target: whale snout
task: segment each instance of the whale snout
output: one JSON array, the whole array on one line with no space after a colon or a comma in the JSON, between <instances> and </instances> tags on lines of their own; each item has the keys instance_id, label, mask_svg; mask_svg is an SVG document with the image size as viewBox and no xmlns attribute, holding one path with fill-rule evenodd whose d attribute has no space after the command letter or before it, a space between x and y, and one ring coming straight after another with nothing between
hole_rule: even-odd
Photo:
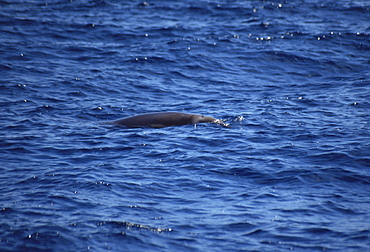
<instances>
[{"instance_id":1,"label":"whale snout","mask_svg":"<svg viewBox=\"0 0 370 252\"><path fill-rule=\"evenodd\" d=\"M201 123L213 123L226 127L230 127L230 125L229 123L225 123L224 120L220 119L217 119L213 117L200 115L194 115L192 123L194 124Z\"/></svg>"},{"instance_id":2,"label":"whale snout","mask_svg":"<svg viewBox=\"0 0 370 252\"><path fill-rule=\"evenodd\" d=\"M217 119L213 118L214 117L200 115L200 117L199 115L197 119L196 117L196 123L206 123L210 122L211 123L215 121Z\"/></svg>"}]
</instances>

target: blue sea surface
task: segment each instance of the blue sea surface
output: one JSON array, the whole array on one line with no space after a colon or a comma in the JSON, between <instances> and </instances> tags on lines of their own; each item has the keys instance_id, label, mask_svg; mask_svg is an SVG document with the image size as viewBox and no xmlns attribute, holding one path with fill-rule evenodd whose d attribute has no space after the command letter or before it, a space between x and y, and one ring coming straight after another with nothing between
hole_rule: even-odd
<instances>
[{"instance_id":1,"label":"blue sea surface","mask_svg":"<svg viewBox=\"0 0 370 252\"><path fill-rule=\"evenodd\" d=\"M308 0L286 1L253 0L125 1L101 0L0 0L0 251L330 251L370 251L370 2L365 0ZM171 111L200 114L226 120L230 128L214 124L201 124L162 128L131 128L101 124L107 121L138 114Z\"/></svg>"}]
</instances>

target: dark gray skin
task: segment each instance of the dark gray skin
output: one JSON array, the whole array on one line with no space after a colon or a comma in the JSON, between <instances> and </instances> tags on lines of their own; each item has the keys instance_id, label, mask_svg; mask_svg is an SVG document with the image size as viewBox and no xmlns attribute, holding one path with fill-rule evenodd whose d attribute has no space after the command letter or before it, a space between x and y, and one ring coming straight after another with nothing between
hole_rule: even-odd
<instances>
[{"instance_id":1,"label":"dark gray skin","mask_svg":"<svg viewBox=\"0 0 370 252\"><path fill-rule=\"evenodd\" d=\"M187 125L191 124L204 123L216 123L217 121L215 118L207 116L193 114L189 114L174 112L161 112L157 113L152 113L139 115L131 117L124 118L109 122L108 124L121 125L128 127L144 127L161 128L165 127Z\"/></svg>"}]
</instances>

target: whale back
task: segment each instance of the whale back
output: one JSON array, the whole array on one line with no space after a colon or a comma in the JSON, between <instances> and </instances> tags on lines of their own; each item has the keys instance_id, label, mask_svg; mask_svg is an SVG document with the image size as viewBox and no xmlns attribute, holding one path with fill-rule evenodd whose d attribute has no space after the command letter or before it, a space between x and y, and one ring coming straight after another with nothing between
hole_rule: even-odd
<instances>
[{"instance_id":1,"label":"whale back","mask_svg":"<svg viewBox=\"0 0 370 252\"><path fill-rule=\"evenodd\" d=\"M157 113L144 114L125 118L119 119L110 123L111 124L122 125L128 127L147 127L160 128L174 126L178 126L190 124L202 123L209 122L213 122L215 119L212 117L205 116L192 114L188 114L175 112L161 112Z\"/></svg>"}]
</instances>

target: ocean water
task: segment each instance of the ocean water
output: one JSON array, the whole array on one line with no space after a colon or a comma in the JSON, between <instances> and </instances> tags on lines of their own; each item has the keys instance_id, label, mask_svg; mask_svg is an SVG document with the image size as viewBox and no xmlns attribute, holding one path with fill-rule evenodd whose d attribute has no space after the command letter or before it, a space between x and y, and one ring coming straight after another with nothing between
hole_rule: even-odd
<instances>
[{"instance_id":1,"label":"ocean water","mask_svg":"<svg viewBox=\"0 0 370 252\"><path fill-rule=\"evenodd\" d=\"M339 0L256 1L204 0L177 1L45 0L0 0L0 6L0 233L0 251L318 251L370 251L370 2ZM139 114L161 111L174 111L207 115L226 120L232 126L227 128L212 124L190 125L158 129L146 128L129 128L100 124L105 121Z\"/></svg>"}]
</instances>

